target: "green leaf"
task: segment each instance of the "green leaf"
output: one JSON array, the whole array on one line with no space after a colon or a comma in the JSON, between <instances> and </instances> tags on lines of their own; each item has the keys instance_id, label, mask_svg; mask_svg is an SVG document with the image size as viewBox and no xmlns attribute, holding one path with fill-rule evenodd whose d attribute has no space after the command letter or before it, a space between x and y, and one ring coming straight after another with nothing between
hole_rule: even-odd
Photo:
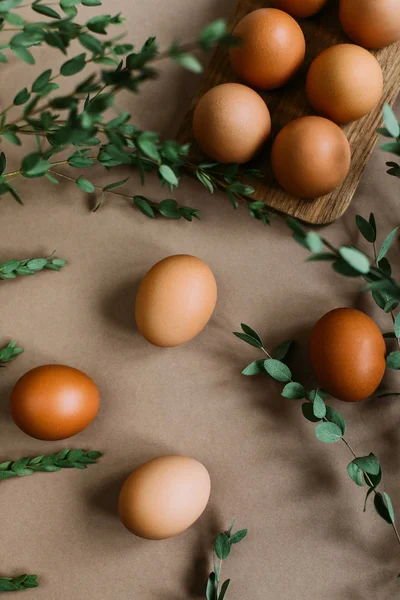
<instances>
[{"instance_id":1,"label":"green leaf","mask_svg":"<svg viewBox=\"0 0 400 600\"><path fill-rule=\"evenodd\" d=\"M396 337L399 338L400 338L400 313L396 316L394 324L394 332Z\"/></svg>"},{"instance_id":2,"label":"green leaf","mask_svg":"<svg viewBox=\"0 0 400 600\"><path fill-rule=\"evenodd\" d=\"M231 546L229 537L225 533L221 533L216 537L214 549L217 556L220 560L225 560L230 554L231 550Z\"/></svg>"},{"instance_id":3,"label":"green leaf","mask_svg":"<svg viewBox=\"0 0 400 600\"><path fill-rule=\"evenodd\" d=\"M90 51L94 54L103 54L103 44L94 36L88 33L81 33L78 37L80 43L84 47Z\"/></svg>"},{"instance_id":4,"label":"green leaf","mask_svg":"<svg viewBox=\"0 0 400 600\"><path fill-rule=\"evenodd\" d=\"M321 238L317 233L313 232L308 232L306 235L305 239L305 243L307 244L308 249L312 252L317 253L321 251L323 247L322 239Z\"/></svg>"},{"instance_id":5,"label":"green leaf","mask_svg":"<svg viewBox=\"0 0 400 600\"><path fill-rule=\"evenodd\" d=\"M287 340L279 345L274 349L272 353L272 357L277 360L281 360L285 359L288 354L295 343L294 340Z\"/></svg>"},{"instance_id":6,"label":"green leaf","mask_svg":"<svg viewBox=\"0 0 400 600\"><path fill-rule=\"evenodd\" d=\"M317 422L321 420L317 417L315 417L313 410L313 404L309 403L310 402L306 402L302 404L302 411L303 415L308 421L313 422Z\"/></svg>"},{"instance_id":7,"label":"green leaf","mask_svg":"<svg viewBox=\"0 0 400 600\"><path fill-rule=\"evenodd\" d=\"M32 92L38 93L42 91L48 84L52 74L52 70L51 69L47 69L37 77L32 85Z\"/></svg>"},{"instance_id":8,"label":"green leaf","mask_svg":"<svg viewBox=\"0 0 400 600\"><path fill-rule=\"evenodd\" d=\"M323 252L321 253L315 254L306 258L306 262L327 261L332 261L336 260L337 256L335 254L327 252Z\"/></svg>"},{"instance_id":9,"label":"green leaf","mask_svg":"<svg viewBox=\"0 0 400 600\"><path fill-rule=\"evenodd\" d=\"M16 56L21 60L27 63L28 64L35 64L35 60L31 52L26 48L22 46L11 46L11 50L15 56Z\"/></svg>"},{"instance_id":10,"label":"green leaf","mask_svg":"<svg viewBox=\"0 0 400 600\"><path fill-rule=\"evenodd\" d=\"M383 110L383 117L386 130L388 131L393 138L398 138L400 135L400 127L396 117L391 107L387 104L385 104Z\"/></svg>"},{"instance_id":11,"label":"green leaf","mask_svg":"<svg viewBox=\"0 0 400 600\"><path fill-rule=\"evenodd\" d=\"M248 335L255 339L259 344L261 348L263 346L263 342L261 338L256 331L247 325L243 323L241 323L241 327L243 332Z\"/></svg>"},{"instance_id":12,"label":"green leaf","mask_svg":"<svg viewBox=\"0 0 400 600\"><path fill-rule=\"evenodd\" d=\"M214 47L219 41L223 40L228 34L226 23L223 19L219 19L207 25L201 32L199 39L199 43L203 50L208 51Z\"/></svg>"},{"instance_id":13,"label":"green leaf","mask_svg":"<svg viewBox=\"0 0 400 600\"><path fill-rule=\"evenodd\" d=\"M277 381L282 382L286 382L290 381L291 377L291 372L288 366L284 363L275 359L268 359L264 361L264 367L266 371L271 377Z\"/></svg>"},{"instance_id":14,"label":"green leaf","mask_svg":"<svg viewBox=\"0 0 400 600\"><path fill-rule=\"evenodd\" d=\"M216 583L215 574L216 573L212 572L209 577L207 582L206 595L206 599L209 600L216 600Z\"/></svg>"},{"instance_id":15,"label":"green leaf","mask_svg":"<svg viewBox=\"0 0 400 600\"><path fill-rule=\"evenodd\" d=\"M248 365L242 372L243 375L250 376L259 375L257 374L265 373L264 366L264 359L260 359L253 362Z\"/></svg>"},{"instance_id":16,"label":"green leaf","mask_svg":"<svg viewBox=\"0 0 400 600\"><path fill-rule=\"evenodd\" d=\"M226 579L228 580L225 580L221 587L220 596L219 594L218 600L224 600L225 596L230 584L231 579Z\"/></svg>"},{"instance_id":17,"label":"green leaf","mask_svg":"<svg viewBox=\"0 0 400 600\"><path fill-rule=\"evenodd\" d=\"M381 150L400 156L400 142L389 142L382 144L380 147Z\"/></svg>"},{"instance_id":18,"label":"green leaf","mask_svg":"<svg viewBox=\"0 0 400 600\"><path fill-rule=\"evenodd\" d=\"M0 63L7 63L8 61L8 59L6 55L2 52L0 52Z\"/></svg>"},{"instance_id":19,"label":"green leaf","mask_svg":"<svg viewBox=\"0 0 400 600\"><path fill-rule=\"evenodd\" d=\"M4 172L6 168L6 157L4 153L5 152L0 152L0 174L1 176Z\"/></svg>"},{"instance_id":20,"label":"green leaf","mask_svg":"<svg viewBox=\"0 0 400 600\"><path fill-rule=\"evenodd\" d=\"M161 159L159 152L157 148L157 144L159 135L156 133L147 131L141 133L136 140L138 145L140 149L145 155L159 163Z\"/></svg>"},{"instance_id":21,"label":"green leaf","mask_svg":"<svg viewBox=\"0 0 400 600\"><path fill-rule=\"evenodd\" d=\"M378 266L381 271L390 277L392 273L391 265L386 257L385 257L379 261Z\"/></svg>"},{"instance_id":22,"label":"green leaf","mask_svg":"<svg viewBox=\"0 0 400 600\"><path fill-rule=\"evenodd\" d=\"M353 481L355 483L359 486L361 487L364 485L363 472L353 461L348 464L347 470L350 477Z\"/></svg>"},{"instance_id":23,"label":"green leaf","mask_svg":"<svg viewBox=\"0 0 400 600\"><path fill-rule=\"evenodd\" d=\"M328 406L326 406L326 413L325 417L328 421L337 425L341 431L343 436L345 434L346 430L346 424L345 419L341 416L339 412L332 408Z\"/></svg>"},{"instance_id":24,"label":"green leaf","mask_svg":"<svg viewBox=\"0 0 400 600\"><path fill-rule=\"evenodd\" d=\"M92 193L96 190L94 186L90 181L85 178L81 176L77 179L76 183L81 190L87 193Z\"/></svg>"},{"instance_id":25,"label":"green leaf","mask_svg":"<svg viewBox=\"0 0 400 600\"><path fill-rule=\"evenodd\" d=\"M178 47L170 50L170 57L175 63L189 71L195 73L199 73L203 72L203 66L195 56L186 52L179 51Z\"/></svg>"},{"instance_id":26,"label":"green leaf","mask_svg":"<svg viewBox=\"0 0 400 600\"><path fill-rule=\"evenodd\" d=\"M326 406L323 399L322 398L317 392L315 395L313 403L313 410L314 414L317 418L321 419L325 418L326 414Z\"/></svg>"},{"instance_id":27,"label":"green leaf","mask_svg":"<svg viewBox=\"0 0 400 600\"><path fill-rule=\"evenodd\" d=\"M13 101L13 104L17 106L26 103L30 98L30 94L27 89L26 87L25 87L17 93Z\"/></svg>"},{"instance_id":28,"label":"green leaf","mask_svg":"<svg viewBox=\"0 0 400 600\"><path fill-rule=\"evenodd\" d=\"M364 472L370 474L374 475L378 475L381 468L379 461L377 457L371 453L369 456L358 457L352 461L356 465Z\"/></svg>"},{"instance_id":29,"label":"green leaf","mask_svg":"<svg viewBox=\"0 0 400 600\"><path fill-rule=\"evenodd\" d=\"M0 272L3 274L10 273L18 268L20 264L20 261L13 259L1 264L0 267Z\"/></svg>"},{"instance_id":30,"label":"green leaf","mask_svg":"<svg viewBox=\"0 0 400 600\"><path fill-rule=\"evenodd\" d=\"M154 218L155 216L154 211L150 204L148 202L146 198L138 195L139 196L134 196L132 200L134 205L144 214L148 217L150 218Z\"/></svg>"},{"instance_id":31,"label":"green leaf","mask_svg":"<svg viewBox=\"0 0 400 600\"><path fill-rule=\"evenodd\" d=\"M179 181L172 168L167 165L164 164L159 167L159 173L163 180L167 182L172 186L177 186L179 185Z\"/></svg>"},{"instance_id":32,"label":"green leaf","mask_svg":"<svg viewBox=\"0 0 400 600\"><path fill-rule=\"evenodd\" d=\"M247 535L248 531L247 529L243 529L236 532L232 535L229 538L230 544L236 544L243 540Z\"/></svg>"},{"instance_id":33,"label":"green leaf","mask_svg":"<svg viewBox=\"0 0 400 600\"><path fill-rule=\"evenodd\" d=\"M387 493L376 492L374 499L374 506L377 514L389 524L392 525L395 521L395 517L393 508L391 500Z\"/></svg>"},{"instance_id":34,"label":"green leaf","mask_svg":"<svg viewBox=\"0 0 400 600\"><path fill-rule=\"evenodd\" d=\"M172 199L166 199L159 203L157 209L160 214L166 218L173 219L180 219L181 215L177 207L178 207L176 200Z\"/></svg>"},{"instance_id":35,"label":"green leaf","mask_svg":"<svg viewBox=\"0 0 400 600\"><path fill-rule=\"evenodd\" d=\"M289 382L283 389L283 390L281 395L286 398L291 399L303 399L305 396L305 390L303 386L299 383L295 382Z\"/></svg>"},{"instance_id":36,"label":"green leaf","mask_svg":"<svg viewBox=\"0 0 400 600\"><path fill-rule=\"evenodd\" d=\"M85 6L99 6L102 4L101 0L81 0L81 3Z\"/></svg>"},{"instance_id":37,"label":"green leaf","mask_svg":"<svg viewBox=\"0 0 400 600\"><path fill-rule=\"evenodd\" d=\"M128 177L124 179L117 182L111 183L107 185L103 188L103 191L107 191L118 187L126 183L130 178Z\"/></svg>"},{"instance_id":38,"label":"green leaf","mask_svg":"<svg viewBox=\"0 0 400 600\"><path fill-rule=\"evenodd\" d=\"M256 348L260 349L262 346L258 340L247 334L240 332L234 332L233 334L240 339L250 345Z\"/></svg>"},{"instance_id":39,"label":"green leaf","mask_svg":"<svg viewBox=\"0 0 400 600\"><path fill-rule=\"evenodd\" d=\"M36 12L42 15L57 19L61 19L60 15L53 9L51 7L41 4L40 5L37 1L36 3L34 2L31 6L32 9Z\"/></svg>"},{"instance_id":40,"label":"green leaf","mask_svg":"<svg viewBox=\"0 0 400 600\"><path fill-rule=\"evenodd\" d=\"M19 14L15 13L6 13L3 18L10 24L18 26L23 26L25 22L24 20Z\"/></svg>"},{"instance_id":41,"label":"green leaf","mask_svg":"<svg viewBox=\"0 0 400 600\"><path fill-rule=\"evenodd\" d=\"M339 426L334 423L328 422L322 422L317 425L315 431L317 439L322 442L329 444L334 443L340 440L343 434Z\"/></svg>"},{"instance_id":42,"label":"green leaf","mask_svg":"<svg viewBox=\"0 0 400 600\"><path fill-rule=\"evenodd\" d=\"M86 63L85 58L86 60L86 53L82 53L65 62L61 67L60 71L63 76L70 76L74 75L84 69Z\"/></svg>"},{"instance_id":43,"label":"green leaf","mask_svg":"<svg viewBox=\"0 0 400 600\"><path fill-rule=\"evenodd\" d=\"M360 272L352 267L343 259L339 259L334 262L332 266L335 271L340 274L349 277L358 277L362 274Z\"/></svg>"},{"instance_id":44,"label":"green leaf","mask_svg":"<svg viewBox=\"0 0 400 600\"><path fill-rule=\"evenodd\" d=\"M398 229L398 227L396 227L387 237L383 243L378 254L377 261L381 261L388 251L397 233Z\"/></svg>"},{"instance_id":45,"label":"green leaf","mask_svg":"<svg viewBox=\"0 0 400 600\"><path fill-rule=\"evenodd\" d=\"M349 247L341 247L339 250L341 257L354 269L360 273L364 274L368 273L370 268L370 264L369 260L362 252L355 248Z\"/></svg>"},{"instance_id":46,"label":"green leaf","mask_svg":"<svg viewBox=\"0 0 400 600\"><path fill-rule=\"evenodd\" d=\"M370 243L374 243L376 239L376 233L373 227L366 219L359 215L356 215L355 220L356 218L356 223L359 230L365 239Z\"/></svg>"},{"instance_id":47,"label":"green leaf","mask_svg":"<svg viewBox=\"0 0 400 600\"><path fill-rule=\"evenodd\" d=\"M31 270L35 271L39 271L42 270L47 263L47 259L43 259L40 258L36 259L29 260L26 266Z\"/></svg>"},{"instance_id":48,"label":"green leaf","mask_svg":"<svg viewBox=\"0 0 400 600\"><path fill-rule=\"evenodd\" d=\"M387 367L393 370L400 370L400 351L390 353L387 357L386 360Z\"/></svg>"},{"instance_id":49,"label":"green leaf","mask_svg":"<svg viewBox=\"0 0 400 600\"><path fill-rule=\"evenodd\" d=\"M391 299L386 302L383 309L385 313L389 313L396 309L399 305L399 301Z\"/></svg>"}]
</instances>

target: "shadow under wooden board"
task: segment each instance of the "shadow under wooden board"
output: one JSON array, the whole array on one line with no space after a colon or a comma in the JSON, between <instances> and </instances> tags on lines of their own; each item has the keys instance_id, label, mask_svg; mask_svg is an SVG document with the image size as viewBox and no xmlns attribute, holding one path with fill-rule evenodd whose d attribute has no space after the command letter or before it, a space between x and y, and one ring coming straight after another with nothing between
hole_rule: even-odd
<instances>
[{"instance_id":1,"label":"shadow under wooden board","mask_svg":"<svg viewBox=\"0 0 400 600\"><path fill-rule=\"evenodd\" d=\"M381 65L385 80L383 97L380 105L364 118L343 127L352 149L352 160L350 172L341 187L330 194L313 200L303 200L293 197L276 184L269 165L270 145L252 162L252 166L260 168L265 175L263 179L252 180L251 184L256 190L250 199L264 202L269 207L312 224L328 224L342 215L348 207L358 186L362 174L377 140L376 128L382 125L382 111L383 103L393 104L400 89L400 43L374 52ZM305 76L312 59L326 48L338 43L349 42L340 25L338 17L338 2L334 0L319 14L314 17L300 21L307 43L306 59L303 67L296 77L283 88L267 92L259 92L266 102L271 113L273 128L272 140L281 128L290 121L301 116L314 114L305 94ZM227 49L218 47L211 60L202 85L179 130L178 139L182 142L191 142L193 156L200 161L205 158L194 142L192 134L192 121L193 111L199 99L209 89L221 83L238 81L230 65ZM230 22L230 30L248 13L259 8L270 6L270 2L258 0L239 0L234 15Z\"/></svg>"}]
</instances>

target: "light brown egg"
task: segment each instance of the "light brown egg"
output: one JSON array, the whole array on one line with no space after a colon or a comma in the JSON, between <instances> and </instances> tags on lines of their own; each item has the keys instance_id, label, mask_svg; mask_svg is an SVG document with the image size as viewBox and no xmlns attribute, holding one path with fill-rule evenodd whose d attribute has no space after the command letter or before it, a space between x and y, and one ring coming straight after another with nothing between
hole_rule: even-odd
<instances>
[{"instance_id":1,"label":"light brown egg","mask_svg":"<svg viewBox=\"0 0 400 600\"><path fill-rule=\"evenodd\" d=\"M274 8L263 8L251 12L240 21L234 30L233 34L241 39L241 45L233 47L229 51L231 64L236 73L244 82L261 89L274 89L282 86L291 79L301 66L304 60L306 44L303 33L297 22L289 14Z\"/></svg>"},{"instance_id":2,"label":"light brown egg","mask_svg":"<svg viewBox=\"0 0 400 600\"><path fill-rule=\"evenodd\" d=\"M273 6L286 12L296 18L304 18L312 16L318 13L326 4L328 0L273 0Z\"/></svg>"},{"instance_id":3,"label":"light brown egg","mask_svg":"<svg viewBox=\"0 0 400 600\"><path fill-rule=\"evenodd\" d=\"M352 41L366 48L376 49L388 46L400 40L400 0L340 0L340 7L339 11L341 24L346 33Z\"/></svg>"},{"instance_id":4,"label":"light brown egg","mask_svg":"<svg viewBox=\"0 0 400 600\"><path fill-rule=\"evenodd\" d=\"M312 63L307 75L306 87L309 100L316 112L338 123L346 123L360 119L376 107L382 97L383 87L383 77L382 70L376 58L369 52L362 47L351 44L340 44L329 48L321 53Z\"/></svg>"},{"instance_id":5,"label":"light brown egg","mask_svg":"<svg viewBox=\"0 0 400 600\"><path fill-rule=\"evenodd\" d=\"M12 390L10 398L10 404L11 416L18 427L30 436L42 440L59 440L68 438L78 433L87 427L97 414L100 400L99 392L93 380L85 374L77 369L62 365L44 365L31 370L21 377Z\"/></svg>"},{"instance_id":6,"label":"light brown egg","mask_svg":"<svg viewBox=\"0 0 400 600\"><path fill-rule=\"evenodd\" d=\"M135 306L135 317L138 328L144 337L154 345L164 347L171 347L179 345L195 337L205 326L211 317L215 307L217 296L217 285L211 269L200 259L189 255L172 255L155 264L147 273L139 286Z\"/></svg>"},{"instance_id":7,"label":"light brown egg","mask_svg":"<svg viewBox=\"0 0 400 600\"><path fill-rule=\"evenodd\" d=\"M193 130L194 136L201 149L211 158L222 163L237 163L241 164L249 161L260 149L270 135L271 127L270 113L264 101L255 91L248 87L240 84L226 83L210 89L199 101L194 112L193 123Z\"/></svg>"},{"instance_id":8,"label":"light brown egg","mask_svg":"<svg viewBox=\"0 0 400 600\"><path fill-rule=\"evenodd\" d=\"M140 537L153 540L165 539L178 535L187 529L201 516L207 505L210 494L210 477L206 468L195 459L181 456L164 456L153 460L143 465L134 471L124 483L119 496L119 513L122 523L133 533Z\"/></svg>"},{"instance_id":9,"label":"light brown egg","mask_svg":"<svg viewBox=\"0 0 400 600\"><path fill-rule=\"evenodd\" d=\"M372 395L380 383L384 374L386 364L385 359L386 348L382 334L373 320L363 312L352 308L338 308L327 313L319 320L313 329L309 347L311 364L320 385L334 397L347 402L357 402L365 399Z\"/></svg>"},{"instance_id":10,"label":"light brown egg","mask_svg":"<svg viewBox=\"0 0 400 600\"><path fill-rule=\"evenodd\" d=\"M300 118L291 122L280 131L272 147L271 158L272 169L277 180L282 187L291 194L303 198L314 198L328 194L341 184L349 171L351 159L351 150L346 137L341 129L331 121L321 117L311 116Z\"/></svg>"}]
</instances>

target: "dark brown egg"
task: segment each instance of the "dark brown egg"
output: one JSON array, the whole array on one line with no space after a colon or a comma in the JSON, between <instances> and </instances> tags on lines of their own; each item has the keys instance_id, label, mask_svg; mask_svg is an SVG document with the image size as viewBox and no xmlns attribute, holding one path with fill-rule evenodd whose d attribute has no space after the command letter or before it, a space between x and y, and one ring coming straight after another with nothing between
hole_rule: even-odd
<instances>
[{"instance_id":1,"label":"dark brown egg","mask_svg":"<svg viewBox=\"0 0 400 600\"><path fill-rule=\"evenodd\" d=\"M46 440L59 440L71 437L86 428L98 413L100 399L98 390L92 379L77 369L68 366L58 365L44 365L31 370L21 377L12 390L10 398L10 404L11 416L18 427L27 434L37 439Z\"/></svg>"},{"instance_id":2,"label":"dark brown egg","mask_svg":"<svg viewBox=\"0 0 400 600\"><path fill-rule=\"evenodd\" d=\"M385 356L386 350L383 337L379 329L373 320L363 312L352 308L338 308L327 313L316 324L312 332L309 349L311 364L321 387L338 399L348 402L357 402L365 399L372 395L381 382L386 367Z\"/></svg>"}]
</instances>

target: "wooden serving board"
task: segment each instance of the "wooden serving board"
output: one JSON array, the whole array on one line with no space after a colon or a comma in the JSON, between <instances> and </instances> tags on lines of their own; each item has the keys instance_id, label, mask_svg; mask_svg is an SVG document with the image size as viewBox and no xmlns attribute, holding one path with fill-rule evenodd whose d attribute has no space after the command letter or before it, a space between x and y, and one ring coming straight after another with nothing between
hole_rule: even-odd
<instances>
[{"instance_id":1,"label":"wooden serving board","mask_svg":"<svg viewBox=\"0 0 400 600\"><path fill-rule=\"evenodd\" d=\"M343 127L352 148L352 162L350 172L342 186L330 194L314 200L302 200L290 195L276 184L269 163L270 141L269 145L251 164L262 170L266 177L259 180L252 180L251 185L256 189L251 199L264 202L269 207L313 224L327 224L341 216L348 207L357 188L363 171L377 140L376 128L382 125L382 109L384 101L393 105L400 88L400 42L387 48L374 52L383 69L385 85L381 104L371 113L359 121L351 123ZM283 88L274 91L260 92L267 104L271 113L273 128L272 140L278 131L290 121L301 116L314 114L305 94L305 75L312 60L324 49L335 44L349 41L341 28L338 16L338 1L333 0L321 13L312 18L302 20L300 24L305 35L307 46L306 60L300 73ZM200 97L211 88L221 83L238 81L230 65L227 49L217 48L211 60L202 85L181 125L178 135L180 141L193 143L193 157L203 160L204 156L194 142L192 135L192 121L193 111ZM270 6L270 2L259 0L239 0L230 25L230 30L248 13L259 8Z\"/></svg>"}]
</instances>

